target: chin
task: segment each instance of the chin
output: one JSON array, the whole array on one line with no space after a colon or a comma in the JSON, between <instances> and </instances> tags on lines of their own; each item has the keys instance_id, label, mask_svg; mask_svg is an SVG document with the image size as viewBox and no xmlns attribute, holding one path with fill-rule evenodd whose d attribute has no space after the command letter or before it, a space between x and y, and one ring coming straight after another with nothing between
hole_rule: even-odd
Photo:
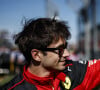
<instances>
[{"instance_id":1,"label":"chin","mask_svg":"<svg viewBox=\"0 0 100 90\"><path fill-rule=\"evenodd\" d=\"M65 68L65 66L61 66L57 69L60 71L64 70Z\"/></svg>"},{"instance_id":2,"label":"chin","mask_svg":"<svg viewBox=\"0 0 100 90\"><path fill-rule=\"evenodd\" d=\"M60 63L59 64L58 69L60 70L64 70L65 69L65 65L64 64L66 63L62 62Z\"/></svg>"}]
</instances>

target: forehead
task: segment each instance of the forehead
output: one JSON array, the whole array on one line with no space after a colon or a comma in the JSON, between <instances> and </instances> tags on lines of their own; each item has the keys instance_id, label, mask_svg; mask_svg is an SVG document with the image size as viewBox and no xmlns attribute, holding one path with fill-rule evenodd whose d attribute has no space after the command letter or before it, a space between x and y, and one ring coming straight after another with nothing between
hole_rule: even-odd
<instances>
[{"instance_id":1,"label":"forehead","mask_svg":"<svg viewBox=\"0 0 100 90\"><path fill-rule=\"evenodd\" d=\"M65 39L59 38L59 40L55 42L54 41L47 47L50 48L55 48L65 43L67 41Z\"/></svg>"}]
</instances>

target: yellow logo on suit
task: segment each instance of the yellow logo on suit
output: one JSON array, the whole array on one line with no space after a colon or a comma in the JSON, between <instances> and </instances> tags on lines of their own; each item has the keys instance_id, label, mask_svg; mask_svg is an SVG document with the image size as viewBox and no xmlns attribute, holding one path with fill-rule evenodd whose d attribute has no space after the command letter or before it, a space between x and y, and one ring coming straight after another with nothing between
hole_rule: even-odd
<instances>
[{"instance_id":1,"label":"yellow logo on suit","mask_svg":"<svg viewBox=\"0 0 100 90\"><path fill-rule=\"evenodd\" d=\"M63 87L64 85L65 90L66 90L70 89L71 85L71 81L69 77L68 76L65 78L65 82L62 82Z\"/></svg>"}]
</instances>

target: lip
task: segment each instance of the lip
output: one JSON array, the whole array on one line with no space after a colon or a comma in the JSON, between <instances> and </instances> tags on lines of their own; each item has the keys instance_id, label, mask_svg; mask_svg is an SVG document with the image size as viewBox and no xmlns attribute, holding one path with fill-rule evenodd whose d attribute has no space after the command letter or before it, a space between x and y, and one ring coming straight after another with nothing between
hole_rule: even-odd
<instances>
[{"instance_id":1,"label":"lip","mask_svg":"<svg viewBox=\"0 0 100 90\"><path fill-rule=\"evenodd\" d=\"M60 59L59 62L65 62L65 59Z\"/></svg>"},{"instance_id":2,"label":"lip","mask_svg":"<svg viewBox=\"0 0 100 90\"><path fill-rule=\"evenodd\" d=\"M65 63L65 61L60 61L58 62L64 65Z\"/></svg>"}]
</instances>

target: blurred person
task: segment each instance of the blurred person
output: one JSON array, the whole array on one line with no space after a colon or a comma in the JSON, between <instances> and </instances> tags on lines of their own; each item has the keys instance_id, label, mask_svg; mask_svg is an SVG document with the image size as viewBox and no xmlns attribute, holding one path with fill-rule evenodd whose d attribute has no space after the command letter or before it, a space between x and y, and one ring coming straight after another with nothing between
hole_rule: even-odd
<instances>
[{"instance_id":1,"label":"blurred person","mask_svg":"<svg viewBox=\"0 0 100 90\"><path fill-rule=\"evenodd\" d=\"M71 50L70 53L69 59L75 61L79 61L80 59L78 50L74 49L75 50Z\"/></svg>"},{"instance_id":2,"label":"blurred person","mask_svg":"<svg viewBox=\"0 0 100 90\"><path fill-rule=\"evenodd\" d=\"M47 18L39 18L37 19L32 19L28 21L27 22L21 32L15 36L15 42L18 46L20 50L23 54L25 57L26 61L27 61L25 66L24 67L23 73L18 74L15 78L1 88L3 90L91 90L100 84L100 60L86 61L77 61L67 60L66 58L70 56L70 55L67 48L68 43L68 39L71 37L68 26L64 22L53 19Z\"/></svg>"},{"instance_id":3,"label":"blurred person","mask_svg":"<svg viewBox=\"0 0 100 90\"><path fill-rule=\"evenodd\" d=\"M10 71L13 73L19 73L21 70L21 68L25 61L25 59L23 55L19 50L17 47L13 47L11 51L10 60Z\"/></svg>"},{"instance_id":4,"label":"blurred person","mask_svg":"<svg viewBox=\"0 0 100 90\"><path fill-rule=\"evenodd\" d=\"M5 68L9 69L10 56L10 49L4 46L1 46L0 49L0 68Z\"/></svg>"},{"instance_id":5,"label":"blurred person","mask_svg":"<svg viewBox=\"0 0 100 90\"><path fill-rule=\"evenodd\" d=\"M7 55L10 51L10 49L4 46L1 46L0 49L0 55L3 53L7 53Z\"/></svg>"}]
</instances>

